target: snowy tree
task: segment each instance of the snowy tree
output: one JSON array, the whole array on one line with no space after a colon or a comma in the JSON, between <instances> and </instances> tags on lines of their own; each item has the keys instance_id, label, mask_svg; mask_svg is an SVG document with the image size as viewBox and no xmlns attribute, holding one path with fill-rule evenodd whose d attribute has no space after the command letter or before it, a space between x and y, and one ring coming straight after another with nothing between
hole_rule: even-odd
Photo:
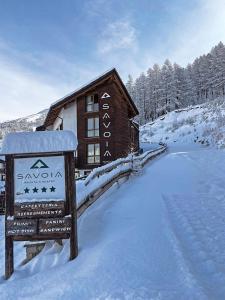
<instances>
[{"instance_id":1,"label":"snowy tree","mask_svg":"<svg viewBox=\"0 0 225 300\"><path fill-rule=\"evenodd\" d=\"M128 75L128 80L126 84L126 87L132 99L134 98L134 84L133 79L131 75Z\"/></svg>"},{"instance_id":2,"label":"snowy tree","mask_svg":"<svg viewBox=\"0 0 225 300\"><path fill-rule=\"evenodd\" d=\"M181 67L175 63L172 65L168 58L161 68L158 64L154 64L153 67L148 69L147 73L141 73L139 77L134 82L130 74L128 78L127 88L131 96L134 100L139 110L140 115L138 119L141 125L160 116L170 111L181 107L185 107L213 100L218 97L225 97L225 47L221 41L219 44L212 49L210 53L196 58L192 64L188 64L186 68Z\"/></svg>"}]
</instances>

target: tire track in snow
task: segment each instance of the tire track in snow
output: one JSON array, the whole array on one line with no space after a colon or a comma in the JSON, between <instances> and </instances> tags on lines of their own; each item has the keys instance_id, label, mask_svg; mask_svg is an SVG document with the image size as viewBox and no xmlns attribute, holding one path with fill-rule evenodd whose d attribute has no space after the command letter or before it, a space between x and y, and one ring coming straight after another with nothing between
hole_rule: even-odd
<instances>
[{"instance_id":1,"label":"tire track in snow","mask_svg":"<svg viewBox=\"0 0 225 300\"><path fill-rule=\"evenodd\" d=\"M164 201L165 201L174 231L180 242L183 254L186 259L189 263L194 276L203 287L210 299L224 299L225 295L225 259L224 255L221 255L220 250L224 249L225 241L224 230L225 220L221 215L221 210L215 210L214 212L212 207L208 207L212 201L207 201L208 199L206 195L196 194L194 195L182 195L164 196ZM224 236L222 243L217 243L222 236Z\"/></svg>"},{"instance_id":2,"label":"tire track in snow","mask_svg":"<svg viewBox=\"0 0 225 300\"><path fill-rule=\"evenodd\" d=\"M176 233L176 230L174 230L174 225L171 221L171 218L168 205L167 197L165 195L161 195L164 202L165 215L167 220L167 224L168 228L167 233L175 254L177 258L181 271L183 274L188 289L191 288L195 287L196 291L197 291L195 295L192 295L192 299L200 299L204 300L208 299L207 294L204 288L194 275L191 270L191 268L188 260L186 259L185 258L184 251L180 242L179 238Z\"/></svg>"}]
</instances>

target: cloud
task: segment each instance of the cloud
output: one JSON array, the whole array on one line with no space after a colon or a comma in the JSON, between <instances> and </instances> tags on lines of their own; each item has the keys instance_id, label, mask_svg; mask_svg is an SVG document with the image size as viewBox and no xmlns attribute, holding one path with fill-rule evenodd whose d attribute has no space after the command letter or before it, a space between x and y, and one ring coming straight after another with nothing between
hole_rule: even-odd
<instances>
[{"instance_id":1,"label":"cloud","mask_svg":"<svg viewBox=\"0 0 225 300\"><path fill-rule=\"evenodd\" d=\"M186 64L191 62L198 56L208 53L210 49L221 41L225 42L225 37L224 33L225 25L225 0L199 0L198 3L193 10L185 12L180 17L180 26L177 26L170 35L168 40L166 41L166 45L167 49L170 49L167 56L173 60L185 66Z\"/></svg>"},{"instance_id":2,"label":"cloud","mask_svg":"<svg viewBox=\"0 0 225 300\"><path fill-rule=\"evenodd\" d=\"M89 0L84 2L84 7L83 9L85 14L91 17L100 17L98 16L104 17L109 14L110 14L112 6L111 0Z\"/></svg>"},{"instance_id":3,"label":"cloud","mask_svg":"<svg viewBox=\"0 0 225 300\"><path fill-rule=\"evenodd\" d=\"M135 51L137 48L137 36L136 29L132 26L130 21L127 19L123 20L118 20L114 22L108 24L104 30L102 32L99 39L97 47L100 55L104 55L110 53L114 51L122 50L126 50Z\"/></svg>"},{"instance_id":4,"label":"cloud","mask_svg":"<svg viewBox=\"0 0 225 300\"><path fill-rule=\"evenodd\" d=\"M91 24L97 19L93 34L95 38L91 48L86 50L85 57L66 56L64 52L58 53L56 49L49 49L49 53L32 51L22 53L12 44L8 44L0 38L0 120L10 119L32 114L48 107L53 102L94 78L109 68L116 67L125 82L129 73L136 77L143 71L145 71L155 63L162 63L167 58L184 66L198 56L206 53L221 40L225 42L224 30L225 26L225 0L196 0L194 5L185 10L185 6L174 3L166 4L164 23L157 19L159 24L150 24L144 19L142 24L128 6L126 11L117 12L113 11L113 0L93 0L84 3L88 3L85 13L90 14L86 17L91 19ZM75 43L76 48L79 44ZM72 48L71 43L68 47Z\"/></svg>"},{"instance_id":5,"label":"cloud","mask_svg":"<svg viewBox=\"0 0 225 300\"><path fill-rule=\"evenodd\" d=\"M0 93L1 97L0 104L1 102L0 111L0 121L4 120L21 117L23 115L28 115L39 111L45 108L48 108L49 104L59 97L62 91L59 87L54 87L49 85L25 70L20 70L15 67L4 63L0 58Z\"/></svg>"},{"instance_id":6,"label":"cloud","mask_svg":"<svg viewBox=\"0 0 225 300\"><path fill-rule=\"evenodd\" d=\"M81 85L98 75L99 69L92 65L85 65L85 63L78 63L70 61L60 54L52 52L50 53L21 53L18 51L11 45L0 39L0 121L17 118L38 112L49 107L51 103L71 92L76 89Z\"/></svg>"},{"instance_id":7,"label":"cloud","mask_svg":"<svg viewBox=\"0 0 225 300\"><path fill-rule=\"evenodd\" d=\"M68 86L59 82L56 85L56 80L51 80L51 73L48 77L47 71L43 72L38 72L38 64L40 64L40 60L33 55L24 53L19 53L13 46L8 44L4 41L0 39L0 115L0 121L7 120L35 113L44 109L48 108L50 104L60 97L62 97L67 90L68 93Z\"/></svg>"}]
</instances>

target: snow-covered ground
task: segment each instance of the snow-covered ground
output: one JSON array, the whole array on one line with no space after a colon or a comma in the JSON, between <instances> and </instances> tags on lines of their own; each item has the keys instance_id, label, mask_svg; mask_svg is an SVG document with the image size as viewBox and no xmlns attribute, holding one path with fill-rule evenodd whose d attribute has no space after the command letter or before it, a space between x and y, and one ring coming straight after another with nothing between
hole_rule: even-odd
<instances>
[{"instance_id":1,"label":"snow-covered ground","mask_svg":"<svg viewBox=\"0 0 225 300\"><path fill-rule=\"evenodd\" d=\"M221 148L225 147L225 98L220 98L220 99L185 109L173 111L164 116L159 118L152 122L148 123L140 128L140 133L141 141L143 142L147 141L157 143L161 142L170 143L181 143L185 144L194 143Z\"/></svg>"},{"instance_id":2,"label":"snow-covered ground","mask_svg":"<svg viewBox=\"0 0 225 300\"><path fill-rule=\"evenodd\" d=\"M92 171L85 180L78 180L76 183L76 199L78 206L85 201L87 196L104 184L110 181L114 176L118 176L121 172L125 172L131 170L133 163L132 164L131 159L134 161L142 161L149 158L150 152L154 151L162 147L158 144L142 143L141 147L144 153L140 155L136 156L129 155L125 158L120 158L110 163L92 170ZM101 176L96 176L99 171L105 171ZM106 170L116 165L118 166L110 171ZM124 178L119 181L124 181ZM122 163L118 165L118 163Z\"/></svg>"},{"instance_id":3,"label":"snow-covered ground","mask_svg":"<svg viewBox=\"0 0 225 300\"><path fill-rule=\"evenodd\" d=\"M225 219L224 215L225 201L225 151L203 148L198 145L180 146L176 145L171 147L168 153L149 163L140 175L133 176L130 180L119 187L115 186L112 190L103 196L80 217L78 226L79 240L79 257L73 261L68 262L69 245L67 240L63 247L49 243L41 254L24 266L19 265L24 255L22 243L17 243L15 248L16 264L16 270L11 279L7 282L2 278L0 282L0 300L23 299L134 299L225 299ZM4 271L4 221L1 217L0 266L1 275Z\"/></svg>"}]
</instances>

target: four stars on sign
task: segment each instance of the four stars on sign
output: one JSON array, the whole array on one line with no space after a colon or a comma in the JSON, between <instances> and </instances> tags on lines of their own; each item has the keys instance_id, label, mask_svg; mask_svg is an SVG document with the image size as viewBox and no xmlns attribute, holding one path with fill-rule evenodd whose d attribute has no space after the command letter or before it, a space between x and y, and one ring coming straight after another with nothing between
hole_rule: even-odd
<instances>
[{"instance_id":1,"label":"four stars on sign","mask_svg":"<svg viewBox=\"0 0 225 300\"><path fill-rule=\"evenodd\" d=\"M46 193L48 189L49 188L44 187L40 189L42 193ZM30 193L31 189L30 189L26 187L24 190L25 194L26 194ZM32 189L33 193L38 193L38 190L40 190L36 187L35 187ZM53 185L50 189L49 187L50 191L51 192L55 192L56 189Z\"/></svg>"},{"instance_id":2,"label":"four stars on sign","mask_svg":"<svg viewBox=\"0 0 225 300\"><path fill-rule=\"evenodd\" d=\"M33 193L38 193L38 189L36 187L34 188L33 189Z\"/></svg>"},{"instance_id":3,"label":"four stars on sign","mask_svg":"<svg viewBox=\"0 0 225 300\"><path fill-rule=\"evenodd\" d=\"M55 192L56 188L52 186L50 189L51 192Z\"/></svg>"}]
</instances>

